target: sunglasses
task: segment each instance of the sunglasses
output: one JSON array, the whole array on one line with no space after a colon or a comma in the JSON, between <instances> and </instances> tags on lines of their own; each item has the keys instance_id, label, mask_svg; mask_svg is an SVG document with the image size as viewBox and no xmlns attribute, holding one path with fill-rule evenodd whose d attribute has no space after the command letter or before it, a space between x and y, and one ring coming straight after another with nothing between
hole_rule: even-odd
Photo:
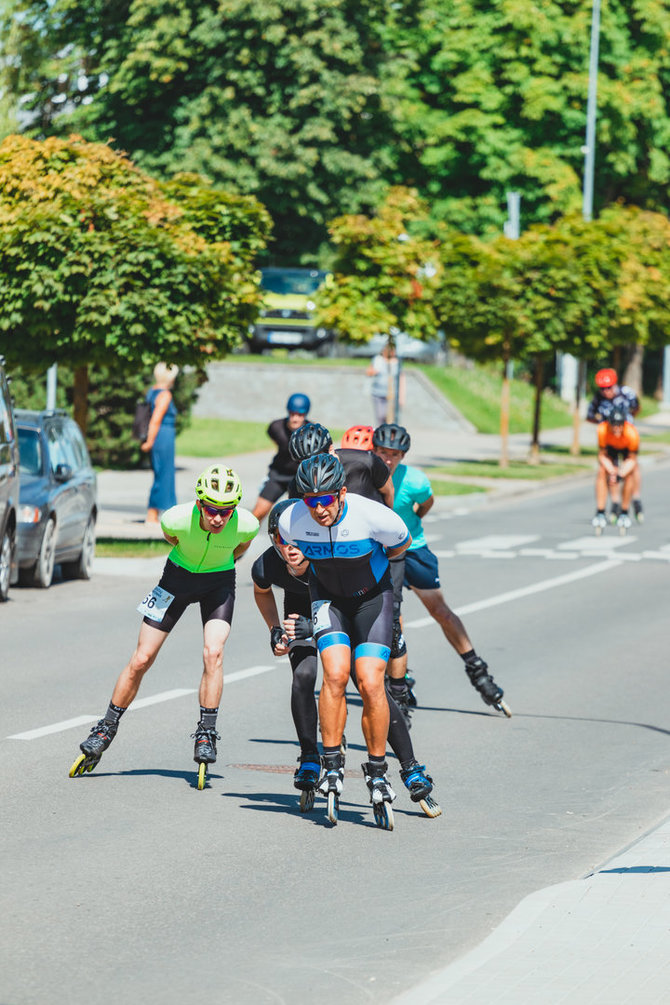
<instances>
[{"instance_id":1,"label":"sunglasses","mask_svg":"<svg viewBox=\"0 0 670 1005\"><path fill-rule=\"evenodd\" d=\"M224 507L215 507L202 502L201 503L202 509L211 517L221 516L225 518L234 512L236 506Z\"/></svg>"},{"instance_id":2,"label":"sunglasses","mask_svg":"<svg viewBox=\"0 0 670 1005\"><path fill-rule=\"evenodd\" d=\"M274 535L274 540L276 544L285 546L290 543L284 539L277 530Z\"/></svg>"},{"instance_id":3,"label":"sunglasses","mask_svg":"<svg viewBox=\"0 0 670 1005\"><path fill-rule=\"evenodd\" d=\"M330 506L338 497L336 494L325 494L324 495L312 496L308 496L304 497L304 502L310 509L314 509L319 505L326 507Z\"/></svg>"}]
</instances>

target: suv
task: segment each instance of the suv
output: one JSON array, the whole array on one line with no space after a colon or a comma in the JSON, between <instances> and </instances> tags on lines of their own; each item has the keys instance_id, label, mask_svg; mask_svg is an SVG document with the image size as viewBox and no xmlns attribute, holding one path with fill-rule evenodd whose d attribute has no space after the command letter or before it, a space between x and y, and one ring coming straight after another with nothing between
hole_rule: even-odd
<instances>
[{"instance_id":1,"label":"suv","mask_svg":"<svg viewBox=\"0 0 670 1005\"><path fill-rule=\"evenodd\" d=\"M97 515L97 497L96 478L82 434L77 424L65 412L17 410L15 416L19 445L21 481L18 530L18 558L21 581L47 589L51 585L55 564L59 562L64 577L90 579L95 549L95 523Z\"/></svg>"},{"instance_id":2,"label":"suv","mask_svg":"<svg viewBox=\"0 0 670 1005\"><path fill-rule=\"evenodd\" d=\"M315 306L314 298L319 288L328 282L329 276L326 272L314 269L296 268L266 268L262 270L261 288L264 292L263 304L258 321L249 328L249 341L251 349L255 351L276 347L295 347L325 352L334 338L333 332L321 327L315 327L313 317Z\"/></svg>"},{"instance_id":3,"label":"suv","mask_svg":"<svg viewBox=\"0 0 670 1005\"><path fill-rule=\"evenodd\" d=\"M12 412L11 400L4 368L4 359L0 356L0 603L7 600L10 583L15 582L17 577L16 550L16 539L17 517L19 502L19 452Z\"/></svg>"}]
</instances>

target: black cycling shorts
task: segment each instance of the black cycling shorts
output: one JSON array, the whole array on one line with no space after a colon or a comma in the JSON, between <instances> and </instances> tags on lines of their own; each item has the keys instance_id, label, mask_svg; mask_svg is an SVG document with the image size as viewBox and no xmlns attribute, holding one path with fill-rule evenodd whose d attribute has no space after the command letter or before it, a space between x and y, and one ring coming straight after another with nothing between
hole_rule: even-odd
<instances>
[{"instance_id":1,"label":"black cycling shorts","mask_svg":"<svg viewBox=\"0 0 670 1005\"><path fill-rule=\"evenodd\" d=\"M609 445L606 448L606 452L609 459L612 463L618 466L621 460L625 460L629 457L629 452L628 448L624 448L618 449Z\"/></svg>"},{"instance_id":2,"label":"black cycling shorts","mask_svg":"<svg viewBox=\"0 0 670 1005\"><path fill-rule=\"evenodd\" d=\"M221 620L231 624L233 615L235 596L235 570L199 573L193 573L177 565L168 558L158 586L174 595L161 623L144 616L143 622L168 634L190 604L199 602L203 627L210 620Z\"/></svg>"},{"instance_id":3,"label":"black cycling shorts","mask_svg":"<svg viewBox=\"0 0 670 1005\"><path fill-rule=\"evenodd\" d=\"M265 499L273 503L279 500L287 490L294 476L292 474L286 475L280 474L269 468L268 475L259 492L260 497Z\"/></svg>"},{"instance_id":4,"label":"black cycling shorts","mask_svg":"<svg viewBox=\"0 0 670 1005\"><path fill-rule=\"evenodd\" d=\"M332 645L343 644L351 648L354 660L363 657L373 657L388 660L391 648L393 628L393 593L388 571L379 584L361 597L330 597L320 594L318 581L310 579L310 591L312 598L312 616L315 622L315 637L318 649L321 653Z\"/></svg>"}]
</instances>

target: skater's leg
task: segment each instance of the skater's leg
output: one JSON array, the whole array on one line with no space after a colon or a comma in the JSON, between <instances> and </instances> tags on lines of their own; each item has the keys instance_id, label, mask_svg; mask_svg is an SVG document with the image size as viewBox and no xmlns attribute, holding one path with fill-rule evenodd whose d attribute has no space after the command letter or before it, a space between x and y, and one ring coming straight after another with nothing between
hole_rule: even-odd
<instances>
[{"instance_id":1,"label":"skater's leg","mask_svg":"<svg viewBox=\"0 0 670 1005\"><path fill-rule=\"evenodd\" d=\"M200 705L210 708L219 708L223 687L223 650L230 632L231 625L227 621L217 620L206 621L203 630L203 671L199 691L199 697Z\"/></svg>"},{"instance_id":2,"label":"skater's leg","mask_svg":"<svg viewBox=\"0 0 670 1005\"><path fill-rule=\"evenodd\" d=\"M312 756L318 761L317 728L318 724L317 709L314 693L317 674L317 655L314 647L296 646L288 653L292 670L291 711L296 733L301 749L301 758Z\"/></svg>"},{"instance_id":3,"label":"skater's leg","mask_svg":"<svg viewBox=\"0 0 670 1005\"><path fill-rule=\"evenodd\" d=\"M412 587L412 588L433 618L438 622L447 640L460 656L473 648L473 647L462 621L448 606L440 589L425 590Z\"/></svg>"},{"instance_id":4,"label":"skater's leg","mask_svg":"<svg viewBox=\"0 0 670 1005\"><path fill-rule=\"evenodd\" d=\"M144 675L153 664L160 649L168 636L167 632L143 622L141 626L137 646L129 662L120 674L115 686L111 700L113 704L124 709L128 707L135 697L142 681Z\"/></svg>"},{"instance_id":5,"label":"skater's leg","mask_svg":"<svg viewBox=\"0 0 670 1005\"><path fill-rule=\"evenodd\" d=\"M384 683L386 660L371 656L360 656L355 661L356 677L363 704L361 724L370 757L384 758L389 728L389 706Z\"/></svg>"},{"instance_id":6,"label":"skater's leg","mask_svg":"<svg viewBox=\"0 0 670 1005\"><path fill-rule=\"evenodd\" d=\"M596 504L598 512L604 512L607 504L608 488L608 475L603 466L599 466L596 475L595 490Z\"/></svg>"},{"instance_id":7,"label":"skater's leg","mask_svg":"<svg viewBox=\"0 0 670 1005\"><path fill-rule=\"evenodd\" d=\"M323 669L323 680L319 697L319 718L324 748L339 748L346 719L346 705L345 692L350 673L351 659L351 650L348 644L341 643L327 646L320 651Z\"/></svg>"}]
</instances>

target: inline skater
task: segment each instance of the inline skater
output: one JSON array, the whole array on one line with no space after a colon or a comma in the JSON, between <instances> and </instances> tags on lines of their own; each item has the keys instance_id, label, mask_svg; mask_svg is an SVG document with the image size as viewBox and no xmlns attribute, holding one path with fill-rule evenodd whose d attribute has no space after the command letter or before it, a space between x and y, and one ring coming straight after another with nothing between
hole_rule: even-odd
<instances>
[{"instance_id":1,"label":"inline skater","mask_svg":"<svg viewBox=\"0 0 670 1005\"><path fill-rule=\"evenodd\" d=\"M297 463L318 453L334 453L340 460L345 470L347 490L384 504L392 508L393 504L393 483L386 467L368 448L362 445L364 441L364 430L369 429L372 434L372 427L352 427L344 435L342 448L335 449L329 430L317 423L307 423L291 435L288 448L291 458ZM289 487L289 495L294 496L296 484L294 479Z\"/></svg>"},{"instance_id":2,"label":"inline skater","mask_svg":"<svg viewBox=\"0 0 670 1005\"><path fill-rule=\"evenodd\" d=\"M391 805L395 795L386 776L385 748L389 725L389 710L384 681L392 634L392 594L388 558L403 553L412 541L402 520L387 507L352 493L348 495L342 463L334 454L320 453L301 462L295 478L300 499L279 515L278 530L284 540L298 547L310 562L309 580L314 634L323 667L323 683L318 701L323 742L322 773L319 788L328 799L328 817L335 823L343 778L342 755L340 749L346 707L345 692L352 661L364 708L361 722L369 760L362 766L377 824L392 830L393 820Z\"/></svg>"},{"instance_id":3,"label":"inline skater","mask_svg":"<svg viewBox=\"0 0 670 1005\"><path fill-rule=\"evenodd\" d=\"M619 386L616 370L609 368L598 370L594 379L597 390L588 407L586 418L590 422L598 425L607 420L614 410L625 413L629 422L638 414L640 407L639 400L635 392L630 386ZM642 523L644 518L641 496L641 478L640 469L638 464L633 477L632 500L634 514L637 522ZM611 486L611 508L610 519L615 523L621 510L619 484Z\"/></svg>"},{"instance_id":4,"label":"inline skater","mask_svg":"<svg viewBox=\"0 0 670 1005\"><path fill-rule=\"evenodd\" d=\"M598 536L606 525L605 509L608 490L618 486L622 487L621 509L617 517L617 526L624 535L631 525L629 511L638 465L637 457L640 439L638 431L632 423L628 422L626 413L615 408L609 414L607 420L598 425L598 441L599 449L595 491L597 508L592 524Z\"/></svg>"},{"instance_id":5,"label":"inline skater","mask_svg":"<svg viewBox=\"0 0 670 1005\"><path fill-rule=\"evenodd\" d=\"M236 473L223 465L213 465L198 477L195 489L196 502L175 506L165 511L160 520L165 539L172 545L159 583L137 607L143 618L136 649L117 680L107 712L80 745L81 754L70 769L70 777L93 770L116 735L120 719L135 697L145 674L154 662L169 633L190 604L199 602L203 627L203 672L199 690L200 716L195 733L194 759L198 765L198 788L204 788L207 765L216 762L217 718L223 685L223 651L231 628L235 595L235 562L246 550L260 528L256 517L238 505L242 496L242 486Z\"/></svg>"},{"instance_id":6,"label":"inline skater","mask_svg":"<svg viewBox=\"0 0 670 1005\"><path fill-rule=\"evenodd\" d=\"M267 428L267 435L277 446L277 451L270 464L267 477L262 486L252 512L255 517L261 522L270 510L272 506L286 491L295 474L298 464L291 457L288 450L288 445L291 434L305 424L311 405L309 397L302 393L293 393L287 401L287 416L273 421Z\"/></svg>"},{"instance_id":7,"label":"inline skater","mask_svg":"<svg viewBox=\"0 0 670 1005\"><path fill-rule=\"evenodd\" d=\"M395 491L394 508L408 527L413 539L404 556L404 571L397 562L394 571L394 583L396 604L403 585L412 589L442 629L444 636L463 660L468 678L486 704L504 712L508 717L512 714L503 699L503 691L488 672L488 665L476 652L461 619L449 608L441 591L437 558L427 546L421 520L435 503L429 479L421 471L401 462L411 445L410 435L403 426L387 422L374 430L373 449L386 463L392 475ZM400 706L407 702L405 677L407 660L405 653L390 661L389 669L393 697Z\"/></svg>"},{"instance_id":8,"label":"inline skater","mask_svg":"<svg viewBox=\"0 0 670 1005\"><path fill-rule=\"evenodd\" d=\"M320 772L320 758L317 745L317 711L314 693L317 675L317 654L313 634L308 584L309 562L298 548L284 541L278 529L279 515L297 500L291 499L276 503L268 516L268 531L272 544L253 564L252 573L256 603L270 631L270 643L273 654L279 657L288 654L292 670L291 711L300 746L299 766L294 775L294 786L301 791L300 808L303 813L311 809ZM400 774L413 802L417 802L428 817L440 816L441 810L430 794L433 787L432 778L417 761L402 713L387 693L390 717L388 741L400 764ZM279 617L273 587L283 590L283 622Z\"/></svg>"}]
</instances>

